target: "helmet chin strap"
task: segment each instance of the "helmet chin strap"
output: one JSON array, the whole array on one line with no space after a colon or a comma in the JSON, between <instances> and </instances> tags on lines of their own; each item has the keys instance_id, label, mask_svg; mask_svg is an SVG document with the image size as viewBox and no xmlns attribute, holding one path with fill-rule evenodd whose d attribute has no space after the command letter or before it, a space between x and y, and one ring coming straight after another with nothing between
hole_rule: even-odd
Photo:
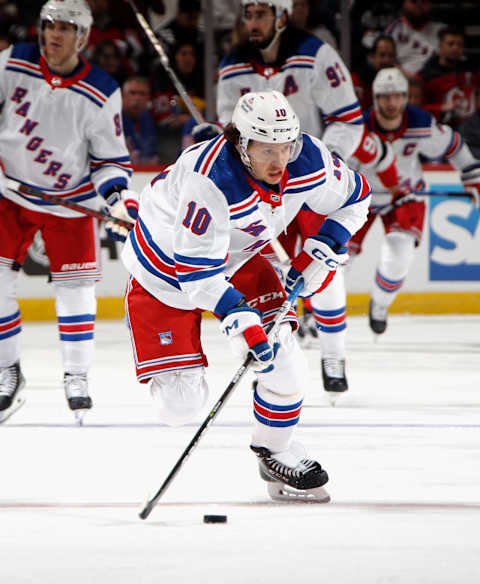
<instances>
[{"instance_id":1,"label":"helmet chin strap","mask_svg":"<svg viewBox=\"0 0 480 584\"><path fill-rule=\"evenodd\" d=\"M286 24L282 27L279 26L280 21L281 17L276 18L275 25L275 32L269 44L264 48L260 49L262 56L263 57L269 53L273 49L275 45L279 40L281 35L286 28Z\"/></svg>"}]
</instances>

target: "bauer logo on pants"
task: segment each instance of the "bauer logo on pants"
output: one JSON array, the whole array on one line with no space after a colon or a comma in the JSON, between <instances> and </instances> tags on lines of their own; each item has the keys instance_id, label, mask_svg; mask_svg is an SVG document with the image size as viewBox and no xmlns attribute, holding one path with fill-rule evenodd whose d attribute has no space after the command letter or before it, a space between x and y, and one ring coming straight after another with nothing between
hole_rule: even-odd
<instances>
[{"instance_id":1,"label":"bauer logo on pants","mask_svg":"<svg viewBox=\"0 0 480 584\"><path fill-rule=\"evenodd\" d=\"M159 333L160 344L163 345L167 345L172 344L173 340L172 333L171 331L166 331L168 332L163 332Z\"/></svg>"},{"instance_id":2,"label":"bauer logo on pants","mask_svg":"<svg viewBox=\"0 0 480 584\"><path fill-rule=\"evenodd\" d=\"M444 197L435 197L430 200L429 276L431 281L480 281L480 231L479 212L469 199L455 199Z\"/></svg>"}]
</instances>

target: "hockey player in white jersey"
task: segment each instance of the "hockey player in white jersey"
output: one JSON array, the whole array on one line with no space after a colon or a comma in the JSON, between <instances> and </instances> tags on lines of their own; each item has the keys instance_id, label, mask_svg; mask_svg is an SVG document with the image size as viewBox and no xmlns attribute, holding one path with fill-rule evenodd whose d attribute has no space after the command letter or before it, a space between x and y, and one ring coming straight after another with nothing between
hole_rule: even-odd
<instances>
[{"instance_id":1,"label":"hockey player in white jersey","mask_svg":"<svg viewBox=\"0 0 480 584\"><path fill-rule=\"evenodd\" d=\"M322 139L328 148L346 161L359 145L362 135L362 115L349 72L338 53L329 45L307 32L296 29L289 24L288 17L292 10L292 0L273 0L269 2L254 2L250 0L242 0L243 18L249 37L248 41L233 48L220 63L217 109L219 121L223 126L230 122L234 107L240 96L248 91L258 91L277 90L286 96L299 117L302 130Z\"/></svg>"},{"instance_id":2,"label":"hockey player in white jersey","mask_svg":"<svg viewBox=\"0 0 480 584\"><path fill-rule=\"evenodd\" d=\"M229 123L237 98L248 90L277 89L286 96L299 116L302 130L321 138L328 148L343 160L348 160L354 154L380 174L387 184L393 184L394 180L387 176L394 165L394 158L390 150L384 147L376 137L365 135L361 111L348 70L337 52L329 45L309 33L292 28L287 20L292 8L292 0L273 0L269 2L255 2L251 0L242 0L243 18L249 37L248 41L233 48L220 65L217 108L220 123ZM331 401L348 388L345 366L346 316L346 299L343 273L340 269L332 285L303 305L302 325L299 331L307 344L313 335L319 338L321 350L321 363L323 386ZM280 238L291 258L297 235L304 239L313 225L317 230L324 219L305 207L300 213L296 222L290 226L287 236Z\"/></svg>"},{"instance_id":3,"label":"hockey player in white jersey","mask_svg":"<svg viewBox=\"0 0 480 584\"><path fill-rule=\"evenodd\" d=\"M0 157L4 170L0 194L0 378L0 421L4 420L23 403L22 391L25 381L20 365L20 339L21 321L16 295L16 281L27 250L36 232L41 232L50 262L51 280L54 289L64 375L64 386L67 402L79 421L92 404L88 391L87 374L93 358L94 321L96 312L95 283L100 277L98 226L96 220L71 210L19 192L15 186L19 183L89 207L98 207L97 193L110 202L112 215L124 218L136 215L136 194L128 190L131 168L121 125L121 94L116 82L104 72L86 61L80 54L87 42L92 21L90 9L84 0L48 0L41 9L39 27L39 45L16 44L0 53L0 101L3 105L0 121Z\"/></svg>"},{"instance_id":4,"label":"hockey player in white jersey","mask_svg":"<svg viewBox=\"0 0 480 584\"><path fill-rule=\"evenodd\" d=\"M399 191L392 201L392 209L386 214L381 215L387 235L382 245L370 302L369 315L370 328L377 334L383 334L387 325L387 311L401 288L414 257L414 249L418 246L422 234L425 210L425 203L415 196L415 192L425 190L420 155L430 159L446 159L456 168L460 170L465 191L472 191L478 201L480 193L480 161L476 160L460 135L450 127L437 123L430 113L407 104L408 81L396 67L380 70L373 83L374 108L365 114L365 120L369 129L391 145L395 153L399 177ZM373 206L367 222L351 240L350 247L352 254L360 252L363 239L377 216ZM377 193L386 191L369 169L360 168L366 175L372 186L374 204ZM384 196L377 204L385 201Z\"/></svg>"},{"instance_id":5,"label":"hockey player in white jersey","mask_svg":"<svg viewBox=\"0 0 480 584\"><path fill-rule=\"evenodd\" d=\"M262 327L272 320L287 295L273 267L260 251L285 229L305 203L327 217L319 232L311 234L287 274L287 292L303 277L305 296L327 286L336 272L334 268L346 260L346 242L365 220L369 202L369 187L362 175L354 172L330 152L319 139L299 132L299 120L285 96L276 91L248 93L240 98L223 135L190 147L143 190L138 219L125 245L122 258L131 275L126 295L126 306L138 381L150 383L162 422L173 425L192 421L205 404L208 390L203 370L208 363L200 341L201 311L210 310L220 319L220 327L236 355L243 359L250 350L254 358L257 382L253 398L254 428L251 446L259 458L261 475L268 483L272 497L311 496L324 501L329 499L323 488L329 478L318 462L308 459L302 447L291 441L308 384L307 363L292 333L297 321L293 310L281 325L278 338L268 340Z\"/></svg>"}]
</instances>

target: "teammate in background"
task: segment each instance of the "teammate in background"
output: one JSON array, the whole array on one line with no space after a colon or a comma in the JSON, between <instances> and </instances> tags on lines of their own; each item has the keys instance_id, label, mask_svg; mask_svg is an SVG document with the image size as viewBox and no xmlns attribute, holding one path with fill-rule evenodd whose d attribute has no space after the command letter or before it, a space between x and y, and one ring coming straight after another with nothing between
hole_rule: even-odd
<instances>
[{"instance_id":1,"label":"teammate in background","mask_svg":"<svg viewBox=\"0 0 480 584\"><path fill-rule=\"evenodd\" d=\"M399 177L399 190L391 202L391 211L380 215L387 233L382 245L370 302L369 313L370 326L375 333L382 334L387 327L387 311L402 286L411 264L422 234L425 209L425 203L415 198L415 192L425 190L425 182L423 178L420 155L433 159L438 158L447 159L456 168L461 170L461 179L466 191L471 191L478 197L480 190L480 162L474 158L470 150L458 133L448 126L438 124L431 114L421 109L407 104L408 92L408 81L398 68L386 68L378 73L373 84L374 108L365 114L365 120L369 130L391 145L395 153ZM377 216L373 207L367 222L351 240L350 249L351 254L360 253L363 239ZM366 168L365 172L374 193L385 191L375 175Z\"/></svg>"},{"instance_id":2,"label":"teammate in background","mask_svg":"<svg viewBox=\"0 0 480 584\"><path fill-rule=\"evenodd\" d=\"M347 160L359 146L363 133L362 114L348 70L339 55L332 47L310 33L295 28L288 22L292 9L292 0L273 0L269 2L254 2L250 0L242 0L243 18L249 37L247 41L234 47L221 62L217 92L217 110L220 123L224 125L230 121L235 104L240 96L247 91L277 90L283 93L298 114L302 130L321 138L327 147L342 160ZM325 389L332 388L338 389L338 379L342 379L342 385L346 390L344 326L345 304L337 305L328 294L313 298L313 304L325 313L343 316L343 322L336 326L323 326L319 331L322 356L322 372ZM315 329L311 312L305 309L302 321L302 330Z\"/></svg>"},{"instance_id":3,"label":"teammate in background","mask_svg":"<svg viewBox=\"0 0 480 584\"><path fill-rule=\"evenodd\" d=\"M251 448L259 458L260 472L273 498L311 497L321 501L329 500L323 486L329 478L318 462L308 459L302 447L292 441L307 384L307 362L293 334L297 318L292 310L284 320L275 339L267 339L263 326L274 319L286 293L270 262L259 252L288 226L304 203L327 218L318 232L310 235L286 276L287 292L303 277L306 296L326 287L346 257L346 243L365 220L369 202L369 187L363 176L350 170L338 157L332 155L320 140L299 130L299 121L288 100L277 91L248 93L240 98L222 135L187 148L173 166L168 167L143 189L138 220L125 245L122 258L131 275L126 294L126 306L138 379L142 384L151 381L151 388L162 422L173 425L193 421L209 397L204 371L207 361L200 342L201 311L210 310L220 319L220 327L236 355L243 360L250 351L255 359L254 426Z\"/></svg>"},{"instance_id":4,"label":"teammate in background","mask_svg":"<svg viewBox=\"0 0 480 584\"><path fill-rule=\"evenodd\" d=\"M292 9L292 0L274 0L270 2L253 2L249 0L242 0L243 18L249 37L248 41L233 48L220 63L219 80L217 94L217 112L220 123L224 126L231 121L233 109L239 97L248 91L277 90L287 97L289 102L298 114L302 130L321 138L329 149L343 160L347 160L359 145L362 135L362 113L354 90L349 72L338 53L329 45L307 32L296 29L289 24L288 17Z\"/></svg>"},{"instance_id":5,"label":"teammate in background","mask_svg":"<svg viewBox=\"0 0 480 584\"><path fill-rule=\"evenodd\" d=\"M28 248L36 232L41 231L51 268L51 279L54 289L64 375L64 387L66 398L78 421L93 404L88 392L87 375L93 358L96 305L95 284L100 278L98 226L96 220L65 208L21 193L13 185L15 181L93 208L97 206L97 192L109 202L111 214L126 219L137 214L136 194L128 189L131 167L121 124L121 95L117 83L108 75L82 58L80 54L87 42L92 20L90 9L84 0L48 0L40 10L39 45L17 44L0 53L0 102L4 103L0 123L0 156L4 169L0 187L0 382L0 422L12 414L24 401L21 391L26 383L20 365L20 344L21 319L16 294L16 280Z\"/></svg>"}]
</instances>

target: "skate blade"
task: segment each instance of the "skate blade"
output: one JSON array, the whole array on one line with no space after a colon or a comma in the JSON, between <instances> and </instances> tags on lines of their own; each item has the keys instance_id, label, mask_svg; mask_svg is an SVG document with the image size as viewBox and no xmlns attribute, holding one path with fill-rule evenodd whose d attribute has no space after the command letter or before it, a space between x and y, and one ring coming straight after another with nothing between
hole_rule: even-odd
<instances>
[{"instance_id":1,"label":"skate blade","mask_svg":"<svg viewBox=\"0 0 480 584\"><path fill-rule=\"evenodd\" d=\"M17 394L17 395L12 403L9 408L0 412L0 423L2 423L8 419L13 414L26 402L25 397Z\"/></svg>"},{"instance_id":2,"label":"skate blade","mask_svg":"<svg viewBox=\"0 0 480 584\"><path fill-rule=\"evenodd\" d=\"M306 336L302 337L298 337L299 345L300 343L301 348L305 350L310 348L312 343L312 338L309 336Z\"/></svg>"},{"instance_id":3,"label":"skate blade","mask_svg":"<svg viewBox=\"0 0 480 584\"><path fill-rule=\"evenodd\" d=\"M299 490L292 487L291 486L276 482L267 482L267 489L270 497L275 501L309 502L322 503L327 503L331 500L330 496L324 487L318 487L306 490Z\"/></svg>"},{"instance_id":4,"label":"skate blade","mask_svg":"<svg viewBox=\"0 0 480 584\"><path fill-rule=\"evenodd\" d=\"M334 392L330 391L326 392L328 397L329 402L332 407L335 407L341 395L345 394L346 389L345 391L339 392Z\"/></svg>"},{"instance_id":5,"label":"skate blade","mask_svg":"<svg viewBox=\"0 0 480 584\"><path fill-rule=\"evenodd\" d=\"M90 409L79 409L73 411L75 419L76 424L79 426L83 426L83 419L86 413Z\"/></svg>"}]
</instances>

